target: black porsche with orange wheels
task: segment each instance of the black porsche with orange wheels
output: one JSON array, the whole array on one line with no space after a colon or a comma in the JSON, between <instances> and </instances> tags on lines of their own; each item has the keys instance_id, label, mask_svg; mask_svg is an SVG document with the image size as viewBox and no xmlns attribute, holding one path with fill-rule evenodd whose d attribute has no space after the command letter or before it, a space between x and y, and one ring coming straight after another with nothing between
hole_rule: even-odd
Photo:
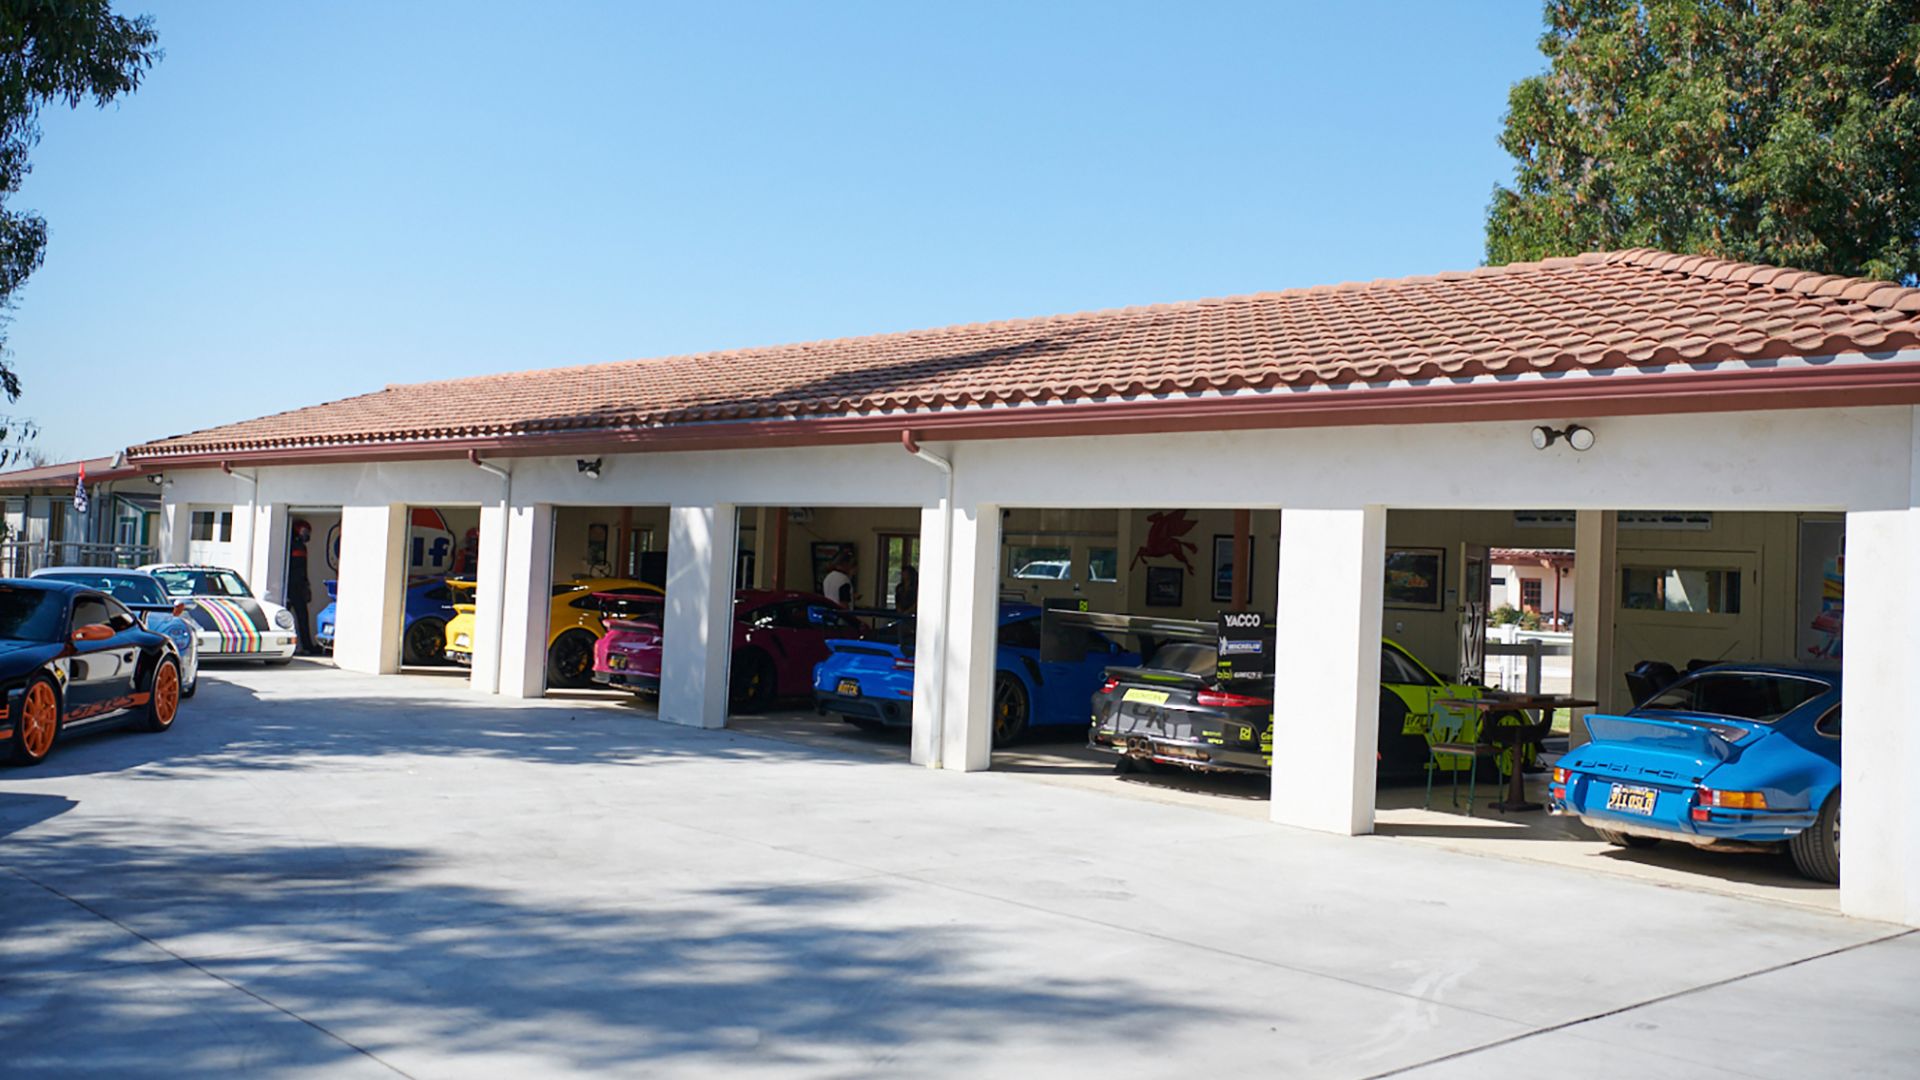
<instances>
[{"instance_id":1,"label":"black porsche with orange wheels","mask_svg":"<svg viewBox=\"0 0 1920 1080\"><path fill-rule=\"evenodd\" d=\"M132 611L106 593L49 578L0 580L0 699L6 711L0 718L0 754L17 764L31 765L47 759L57 745L76 735L134 724L155 732L170 730L178 714L182 697L181 664L176 645L167 636L147 630Z\"/></svg>"}]
</instances>

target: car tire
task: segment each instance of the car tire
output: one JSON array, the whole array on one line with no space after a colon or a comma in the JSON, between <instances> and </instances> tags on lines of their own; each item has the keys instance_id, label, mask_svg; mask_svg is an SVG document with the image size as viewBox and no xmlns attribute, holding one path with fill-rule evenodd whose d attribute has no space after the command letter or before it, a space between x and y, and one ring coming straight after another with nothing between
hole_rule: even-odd
<instances>
[{"instance_id":1,"label":"car tire","mask_svg":"<svg viewBox=\"0 0 1920 1080\"><path fill-rule=\"evenodd\" d=\"M436 617L426 616L417 620L405 630L403 637L403 663L410 665L433 665L446 663L443 655L445 647L445 621Z\"/></svg>"},{"instance_id":2,"label":"car tire","mask_svg":"<svg viewBox=\"0 0 1920 1080\"><path fill-rule=\"evenodd\" d=\"M550 688L576 688L591 687L592 679L594 636L586 630L574 629L561 634L549 648L547 663L547 683Z\"/></svg>"},{"instance_id":3,"label":"car tire","mask_svg":"<svg viewBox=\"0 0 1920 1080\"><path fill-rule=\"evenodd\" d=\"M772 664L765 654L754 648L743 648L733 656L729 676L729 712L750 713L763 711L774 698L775 671Z\"/></svg>"},{"instance_id":4,"label":"car tire","mask_svg":"<svg viewBox=\"0 0 1920 1080\"><path fill-rule=\"evenodd\" d=\"M1595 828L1595 831L1599 838L1609 844L1618 847L1636 849L1644 849L1653 847L1661 843L1658 838L1604 829Z\"/></svg>"},{"instance_id":5,"label":"car tire","mask_svg":"<svg viewBox=\"0 0 1920 1080\"><path fill-rule=\"evenodd\" d=\"M45 760L52 750L60 734L62 709L58 692L52 680L39 674L29 681L22 695L20 712L14 719L12 736L8 741L11 760L18 765L33 765ZM45 710L51 708L50 716Z\"/></svg>"},{"instance_id":6,"label":"car tire","mask_svg":"<svg viewBox=\"0 0 1920 1080\"><path fill-rule=\"evenodd\" d=\"M168 731L176 718L182 694L178 663L171 657L163 655L149 683L149 696L144 718L144 729L156 733Z\"/></svg>"},{"instance_id":7,"label":"car tire","mask_svg":"<svg viewBox=\"0 0 1920 1080\"><path fill-rule=\"evenodd\" d=\"M1031 702L1028 693L1018 677L1006 672L997 672L993 684L992 709L992 745L994 749L1005 749L1018 744L1028 732L1031 715Z\"/></svg>"},{"instance_id":8,"label":"car tire","mask_svg":"<svg viewBox=\"0 0 1920 1080\"><path fill-rule=\"evenodd\" d=\"M1840 791L1836 789L1827 799L1813 825L1792 837L1787 844L1796 868L1804 877L1835 885L1840 881Z\"/></svg>"}]
</instances>

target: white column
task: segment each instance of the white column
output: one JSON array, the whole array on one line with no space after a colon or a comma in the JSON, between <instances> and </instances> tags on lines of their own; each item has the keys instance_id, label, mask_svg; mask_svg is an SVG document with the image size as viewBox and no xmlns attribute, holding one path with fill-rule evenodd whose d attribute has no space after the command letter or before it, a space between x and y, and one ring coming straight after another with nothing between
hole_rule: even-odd
<instances>
[{"instance_id":1,"label":"white column","mask_svg":"<svg viewBox=\"0 0 1920 1080\"><path fill-rule=\"evenodd\" d=\"M728 504L673 506L670 511L667 594L664 622L659 718L694 727L724 728L728 703L728 672L732 641L732 592L737 531L735 506Z\"/></svg>"},{"instance_id":2,"label":"white column","mask_svg":"<svg viewBox=\"0 0 1920 1080\"><path fill-rule=\"evenodd\" d=\"M190 525L190 510L187 505L172 500L164 491L161 514L161 534L156 543L158 561L170 563L185 563L187 555Z\"/></svg>"},{"instance_id":3,"label":"white column","mask_svg":"<svg viewBox=\"0 0 1920 1080\"><path fill-rule=\"evenodd\" d=\"M498 654L498 693L508 697L539 698L546 690L546 668L552 583L553 506L544 503L512 504L506 516L503 548L504 570L498 587L493 587L485 566L486 525L482 525L482 574L476 604L476 665L483 650Z\"/></svg>"},{"instance_id":4,"label":"white column","mask_svg":"<svg viewBox=\"0 0 1920 1080\"><path fill-rule=\"evenodd\" d=\"M246 579L259 595L281 602L285 596L288 534L291 518L284 504L262 502L255 505L253 543L249 558L250 566ZM325 604L323 599L312 607L313 613ZM314 544L324 543L324 537L319 537Z\"/></svg>"},{"instance_id":5,"label":"white column","mask_svg":"<svg viewBox=\"0 0 1920 1080\"><path fill-rule=\"evenodd\" d=\"M1920 409L1915 409L1909 508L1848 513L1845 538L1844 737L1841 784L1845 799L1840 894L1844 914L1920 926L1920 796L1913 783L1920 770L1920 727L1913 722L1912 700L1913 673L1920 654L1920 571L1915 564L1920 555Z\"/></svg>"},{"instance_id":6,"label":"white column","mask_svg":"<svg viewBox=\"0 0 1920 1080\"><path fill-rule=\"evenodd\" d=\"M405 507L398 505L350 505L342 507L342 536L337 590L335 663L342 669L373 674L395 673L399 665L401 611L404 600L404 548L406 533Z\"/></svg>"},{"instance_id":7,"label":"white column","mask_svg":"<svg viewBox=\"0 0 1920 1080\"><path fill-rule=\"evenodd\" d=\"M1615 511L1585 510L1576 512L1572 663L1572 691L1575 697L1598 701L1603 712L1632 705L1624 699L1624 675L1615 669L1615 609L1618 592L1617 515ZM1587 741L1585 727L1581 720L1590 710L1578 710L1572 725L1569 745L1578 746Z\"/></svg>"},{"instance_id":8,"label":"white column","mask_svg":"<svg viewBox=\"0 0 1920 1080\"><path fill-rule=\"evenodd\" d=\"M507 583L506 568L510 510L502 502L482 505L480 512L480 537L477 564L472 571L475 584L473 637L470 643L472 664L469 687L485 693L497 693L501 690L503 605Z\"/></svg>"},{"instance_id":9,"label":"white column","mask_svg":"<svg viewBox=\"0 0 1920 1080\"><path fill-rule=\"evenodd\" d=\"M991 766L992 693L997 642L1000 529L1000 508L994 505L960 506L952 515L950 541L952 553L945 620L941 678L940 763L944 768L961 771L982 771Z\"/></svg>"},{"instance_id":10,"label":"white column","mask_svg":"<svg viewBox=\"0 0 1920 1080\"><path fill-rule=\"evenodd\" d=\"M1276 622L1276 656L1285 658L1287 669L1313 673L1311 678L1289 681L1274 721L1275 760L1286 765L1274 769L1270 813L1277 823L1348 835L1371 833L1374 819L1386 512L1382 506L1346 510L1283 510Z\"/></svg>"}]
</instances>

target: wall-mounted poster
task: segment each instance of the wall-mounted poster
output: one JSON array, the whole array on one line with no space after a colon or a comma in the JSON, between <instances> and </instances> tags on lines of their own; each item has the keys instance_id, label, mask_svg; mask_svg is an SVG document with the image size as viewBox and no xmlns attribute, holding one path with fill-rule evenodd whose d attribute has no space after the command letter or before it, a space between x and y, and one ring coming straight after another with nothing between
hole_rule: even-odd
<instances>
[{"instance_id":1,"label":"wall-mounted poster","mask_svg":"<svg viewBox=\"0 0 1920 1080\"><path fill-rule=\"evenodd\" d=\"M1844 523L1839 521L1803 521L1800 525L1798 592L1797 651L1800 658L1812 660L1841 660L1844 605Z\"/></svg>"},{"instance_id":2,"label":"wall-mounted poster","mask_svg":"<svg viewBox=\"0 0 1920 1080\"><path fill-rule=\"evenodd\" d=\"M1233 599L1234 557L1234 537L1230 534L1215 534L1213 538L1213 572L1212 599L1217 602L1231 603ZM1246 572L1250 577L1252 573L1252 543L1249 547L1249 566Z\"/></svg>"},{"instance_id":3,"label":"wall-mounted poster","mask_svg":"<svg viewBox=\"0 0 1920 1080\"><path fill-rule=\"evenodd\" d=\"M1439 548L1390 548L1386 551L1384 600L1386 607L1435 611L1443 609L1445 551Z\"/></svg>"},{"instance_id":4,"label":"wall-mounted poster","mask_svg":"<svg viewBox=\"0 0 1920 1080\"><path fill-rule=\"evenodd\" d=\"M1182 604L1185 572L1181 567L1151 566L1146 568L1146 605L1153 607L1178 607Z\"/></svg>"}]
</instances>

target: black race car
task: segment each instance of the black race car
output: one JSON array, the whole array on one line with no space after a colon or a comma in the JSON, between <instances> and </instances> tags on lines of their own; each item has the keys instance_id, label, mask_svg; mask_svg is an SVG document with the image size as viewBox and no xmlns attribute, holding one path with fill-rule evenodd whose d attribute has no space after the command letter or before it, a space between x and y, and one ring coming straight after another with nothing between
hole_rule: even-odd
<instances>
[{"instance_id":1,"label":"black race car","mask_svg":"<svg viewBox=\"0 0 1920 1080\"><path fill-rule=\"evenodd\" d=\"M0 742L17 764L33 764L45 759L60 736L136 723L156 733L172 727L181 698L181 663L176 647L167 636L147 630L128 607L100 591L57 580L0 579L0 692L6 711L0 722Z\"/></svg>"},{"instance_id":2,"label":"black race car","mask_svg":"<svg viewBox=\"0 0 1920 1080\"><path fill-rule=\"evenodd\" d=\"M1159 645L1144 665L1137 668L1109 668L1107 681L1092 699L1091 747L1117 753L1116 769L1125 773L1153 763L1198 769L1267 773L1272 763L1272 676L1224 684L1219 680L1219 651L1215 642L1173 641Z\"/></svg>"}]
</instances>

